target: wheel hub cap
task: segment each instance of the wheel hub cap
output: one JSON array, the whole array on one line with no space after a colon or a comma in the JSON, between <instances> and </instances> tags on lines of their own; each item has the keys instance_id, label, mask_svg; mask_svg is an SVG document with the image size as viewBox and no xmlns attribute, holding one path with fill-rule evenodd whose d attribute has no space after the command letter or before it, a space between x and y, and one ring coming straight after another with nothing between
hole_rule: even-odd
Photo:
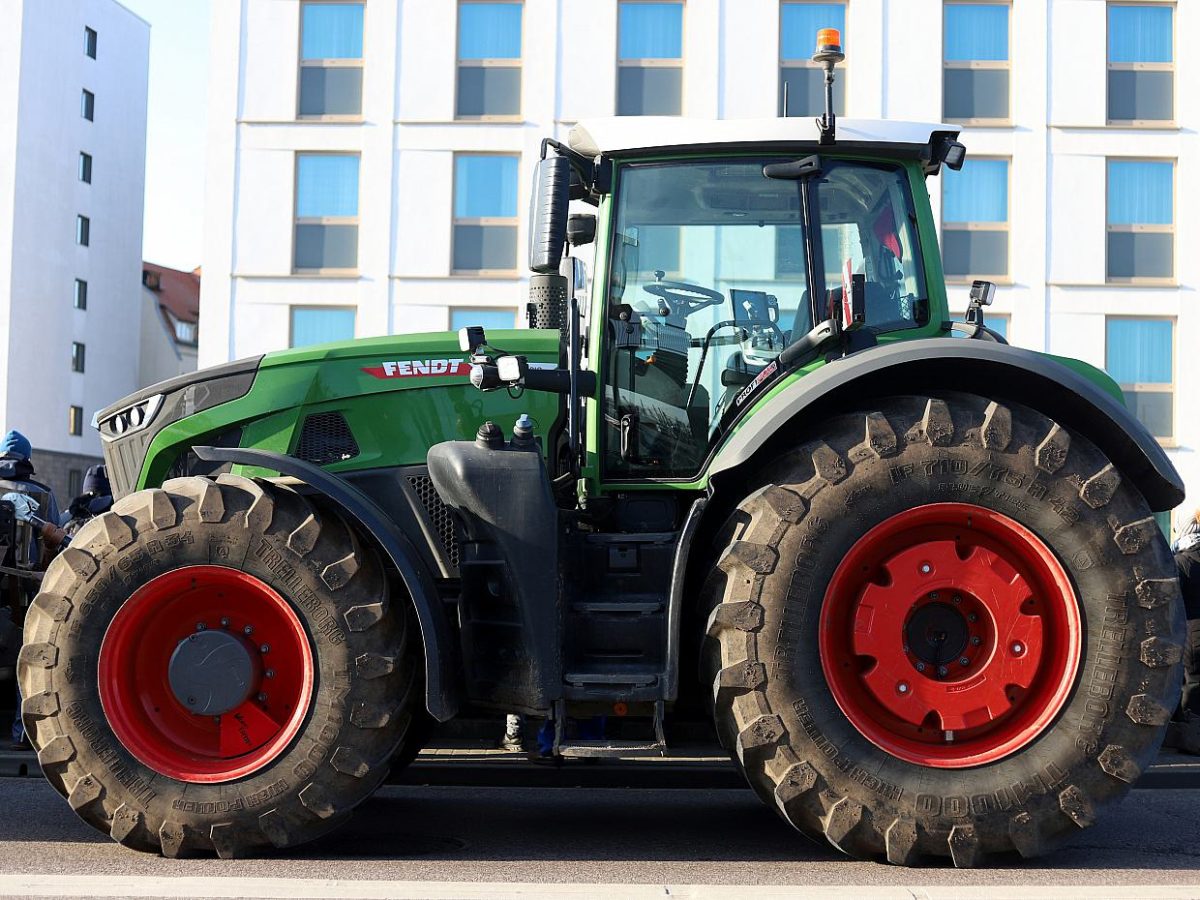
<instances>
[{"instance_id":1,"label":"wheel hub cap","mask_svg":"<svg viewBox=\"0 0 1200 900\"><path fill-rule=\"evenodd\" d=\"M217 716L232 711L251 697L257 677L257 666L250 649L241 639L222 631L205 631L191 635L179 642L169 662L168 677L171 689L177 701L193 713Z\"/></svg>"},{"instance_id":2,"label":"wheel hub cap","mask_svg":"<svg viewBox=\"0 0 1200 900\"><path fill-rule=\"evenodd\" d=\"M1044 543L1024 526L994 511L963 503L925 505L893 516L872 529L852 547L832 578L822 611L820 642L822 667L839 707L866 738L897 757L925 765L954 768L980 764L1002 758L1035 739L1061 710L1073 684L1079 659L1081 632L1078 604L1064 569Z\"/></svg>"}]
</instances>

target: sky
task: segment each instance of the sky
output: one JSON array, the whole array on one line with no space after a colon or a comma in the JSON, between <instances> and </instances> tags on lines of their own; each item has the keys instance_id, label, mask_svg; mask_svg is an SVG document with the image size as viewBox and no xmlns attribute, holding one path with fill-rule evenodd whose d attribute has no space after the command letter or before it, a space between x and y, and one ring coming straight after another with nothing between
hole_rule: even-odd
<instances>
[{"instance_id":1,"label":"sky","mask_svg":"<svg viewBox=\"0 0 1200 900\"><path fill-rule=\"evenodd\" d=\"M210 0L119 0L123 5L151 24L143 254L144 260L173 268L190 271L201 264L203 223Z\"/></svg>"}]
</instances>

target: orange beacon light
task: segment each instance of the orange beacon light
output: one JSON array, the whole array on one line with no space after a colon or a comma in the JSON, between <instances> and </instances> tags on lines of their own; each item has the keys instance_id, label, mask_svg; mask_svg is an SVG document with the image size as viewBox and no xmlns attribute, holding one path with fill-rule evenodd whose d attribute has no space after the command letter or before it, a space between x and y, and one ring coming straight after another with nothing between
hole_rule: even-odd
<instances>
[{"instance_id":1,"label":"orange beacon light","mask_svg":"<svg viewBox=\"0 0 1200 900\"><path fill-rule=\"evenodd\" d=\"M814 62L826 64L835 64L843 61L845 57L842 46L840 30L832 28L818 29L817 36L816 49L812 58Z\"/></svg>"}]
</instances>

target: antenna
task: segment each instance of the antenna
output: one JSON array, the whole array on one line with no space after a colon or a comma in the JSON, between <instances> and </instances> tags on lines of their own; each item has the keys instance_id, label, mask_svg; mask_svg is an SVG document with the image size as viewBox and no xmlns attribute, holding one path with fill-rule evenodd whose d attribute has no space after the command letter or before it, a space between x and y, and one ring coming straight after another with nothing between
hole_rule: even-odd
<instances>
[{"instance_id":1,"label":"antenna","mask_svg":"<svg viewBox=\"0 0 1200 900\"><path fill-rule=\"evenodd\" d=\"M846 58L842 48L840 31L833 28L824 28L817 31L817 45L811 60L822 65L825 72L825 113L817 121L821 133L819 143L823 145L835 143L836 120L833 108L833 91L835 66Z\"/></svg>"}]
</instances>

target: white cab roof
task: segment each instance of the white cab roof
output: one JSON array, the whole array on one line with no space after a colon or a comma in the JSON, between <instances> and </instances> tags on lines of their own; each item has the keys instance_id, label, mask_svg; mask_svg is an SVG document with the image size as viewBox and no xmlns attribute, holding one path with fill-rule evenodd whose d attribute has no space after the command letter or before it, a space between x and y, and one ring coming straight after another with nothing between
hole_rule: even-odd
<instances>
[{"instance_id":1,"label":"white cab roof","mask_svg":"<svg viewBox=\"0 0 1200 900\"><path fill-rule=\"evenodd\" d=\"M820 137L815 117L798 117L755 119L705 119L664 116L627 116L591 119L579 122L569 131L568 142L570 148L587 157L605 154L689 146L768 144L816 144ZM959 127L953 125L899 121L838 118L836 122L836 144L888 144L927 145L934 132L959 133Z\"/></svg>"}]
</instances>

